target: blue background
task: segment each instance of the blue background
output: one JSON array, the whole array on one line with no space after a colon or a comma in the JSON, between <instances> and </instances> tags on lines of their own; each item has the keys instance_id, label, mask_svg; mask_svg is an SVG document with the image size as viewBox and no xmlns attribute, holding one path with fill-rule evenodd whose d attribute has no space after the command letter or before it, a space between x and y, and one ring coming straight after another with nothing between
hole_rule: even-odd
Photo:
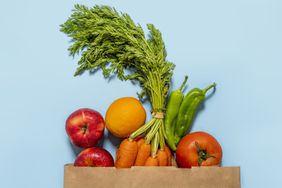
<instances>
[{"instance_id":1,"label":"blue background","mask_svg":"<svg viewBox=\"0 0 282 188\"><path fill-rule=\"evenodd\" d=\"M128 0L110 1L79 1L63 0L57 1L13 0L11 1L1 1L0 14L0 122L1 133L0 140L1 155L0 186L9 188L24 187L58 188L63 186L63 165L74 161L77 149L71 146L65 132L65 121L68 115L75 110L82 107L94 108L104 115L107 108L114 99L125 96L135 97L140 88L128 82L122 82L116 79L109 82L102 77L100 72L94 75L84 74L78 77L73 77L78 57L74 58L68 57L69 38L59 31L59 26L68 18L75 2L91 6L98 4L114 6L117 10L129 13L134 21L145 27L145 23L153 23L161 30L168 52L168 59L176 64L173 80L172 89L177 89L185 74L189 74L189 88L198 87L202 88L213 82L217 82L217 89L214 95L208 99L195 120L192 131L202 130L210 133L218 139L224 150L223 166L240 166L242 187L270 188L281 187L281 160L282 156L281 143L281 96L282 28L282 0L243 0L161 1L132 1ZM114 155L113 145L117 141L106 134L105 139L101 144ZM145 104L146 110L150 110L149 104Z\"/></svg>"}]
</instances>

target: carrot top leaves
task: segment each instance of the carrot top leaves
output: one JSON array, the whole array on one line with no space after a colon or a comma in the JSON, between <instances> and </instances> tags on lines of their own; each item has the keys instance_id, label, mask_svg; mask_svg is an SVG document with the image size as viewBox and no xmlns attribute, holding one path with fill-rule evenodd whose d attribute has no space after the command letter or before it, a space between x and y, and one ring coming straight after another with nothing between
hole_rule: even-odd
<instances>
[{"instance_id":1,"label":"carrot top leaves","mask_svg":"<svg viewBox=\"0 0 282 188\"><path fill-rule=\"evenodd\" d=\"M102 69L104 77L108 77L115 74L121 80L138 80L143 90L139 94L140 99L146 94L149 98L154 110L158 111L163 109L165 105L165 99L168 91L174 65L166 60L166 49L160 31L151 24L146 25L150 33L146 39L143 29L139 24L135 24L128 14L118 12L113 8L106 6L96 6L89 8L83 5L76 5L71 15L65 23L61 25L61 31L71 38L71 45L68 49L72 57L81 53L81 57L78 62L79 66L76 71L75 75L79 75L86 70L93 71L98 69Z\"/></svg>"}]
</instances>

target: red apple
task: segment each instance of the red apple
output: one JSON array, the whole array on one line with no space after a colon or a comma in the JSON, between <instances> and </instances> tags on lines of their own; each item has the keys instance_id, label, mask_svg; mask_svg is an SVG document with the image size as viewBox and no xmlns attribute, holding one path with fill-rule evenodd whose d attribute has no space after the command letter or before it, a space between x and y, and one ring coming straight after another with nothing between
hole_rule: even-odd
<instances>
[{"instance_id":1,"label":"red apple","mask_svg":"<svg viewBox=\"0 0 282 188\"><path fill-rule=\"evenodd\" d=\"M98 141L102 138L104 130L105 125L104 120L100 113L94 110L86 108L84 108L76 111L71 114L66 121L66 131L70 139L73 144L79 147L86 148L92 147L96 145Z\"/></svg>"},{"instance_id":2,"label":"red apple","mask_svg":"<svg viewBox=\"0 0 282 188\"><path fill-rule=\"evenodd\" d=\"M99 167L109 167L114 165L114 161L113 158L110 153L106 150L102 148L98 147L94 147L92 148L88 148L82 151L77 157L74 163L74 166L82 166Z\"/></svg>"}]
</instances>

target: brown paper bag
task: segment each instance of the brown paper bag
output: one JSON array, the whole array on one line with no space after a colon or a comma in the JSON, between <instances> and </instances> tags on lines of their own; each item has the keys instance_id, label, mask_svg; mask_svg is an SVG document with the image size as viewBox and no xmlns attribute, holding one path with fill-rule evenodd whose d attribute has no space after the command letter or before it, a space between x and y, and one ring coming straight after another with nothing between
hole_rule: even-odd
<instances>
[{"instance_id":1,"label":"brown paper bag","mask_svg":"<svg viewBox=\"0 0 282 188\"><path fill-rule=\"evenodd\" d=\"M64 172L64 188L128 188L126 187L135 188L148 188L152 187L157 188L180 188L184 187L195 188L240 188L240 167L197 167L190 169L184 169L173 167L134 167L126 169L117 169L113 167L75 167L72 165L65 165Z\"/></svg>"}]
</instances>

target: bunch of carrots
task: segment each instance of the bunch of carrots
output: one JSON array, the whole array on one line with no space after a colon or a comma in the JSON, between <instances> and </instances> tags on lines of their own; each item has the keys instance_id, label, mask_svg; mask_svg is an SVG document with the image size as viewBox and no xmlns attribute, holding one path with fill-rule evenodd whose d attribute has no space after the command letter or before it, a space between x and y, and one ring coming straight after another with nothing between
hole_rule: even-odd
<instances>
[{"instance_id":1,"label":"bunch of carrots","mask_svg":"<svg viewBox=\"0 0 282 188\"><path fill-rule=\"evenodd\" d=\"M165 145L163 149L158 149L156 156L152 156L151 153L151 144L147 142L144 138L140 138L137 140L132 140L127 138L122 141L119 147L116 152L116 160L115 164L116 168L129 168L132 166L171 166L172 164L172 155L170 149Z\"/></svg>"}]
</instances>

